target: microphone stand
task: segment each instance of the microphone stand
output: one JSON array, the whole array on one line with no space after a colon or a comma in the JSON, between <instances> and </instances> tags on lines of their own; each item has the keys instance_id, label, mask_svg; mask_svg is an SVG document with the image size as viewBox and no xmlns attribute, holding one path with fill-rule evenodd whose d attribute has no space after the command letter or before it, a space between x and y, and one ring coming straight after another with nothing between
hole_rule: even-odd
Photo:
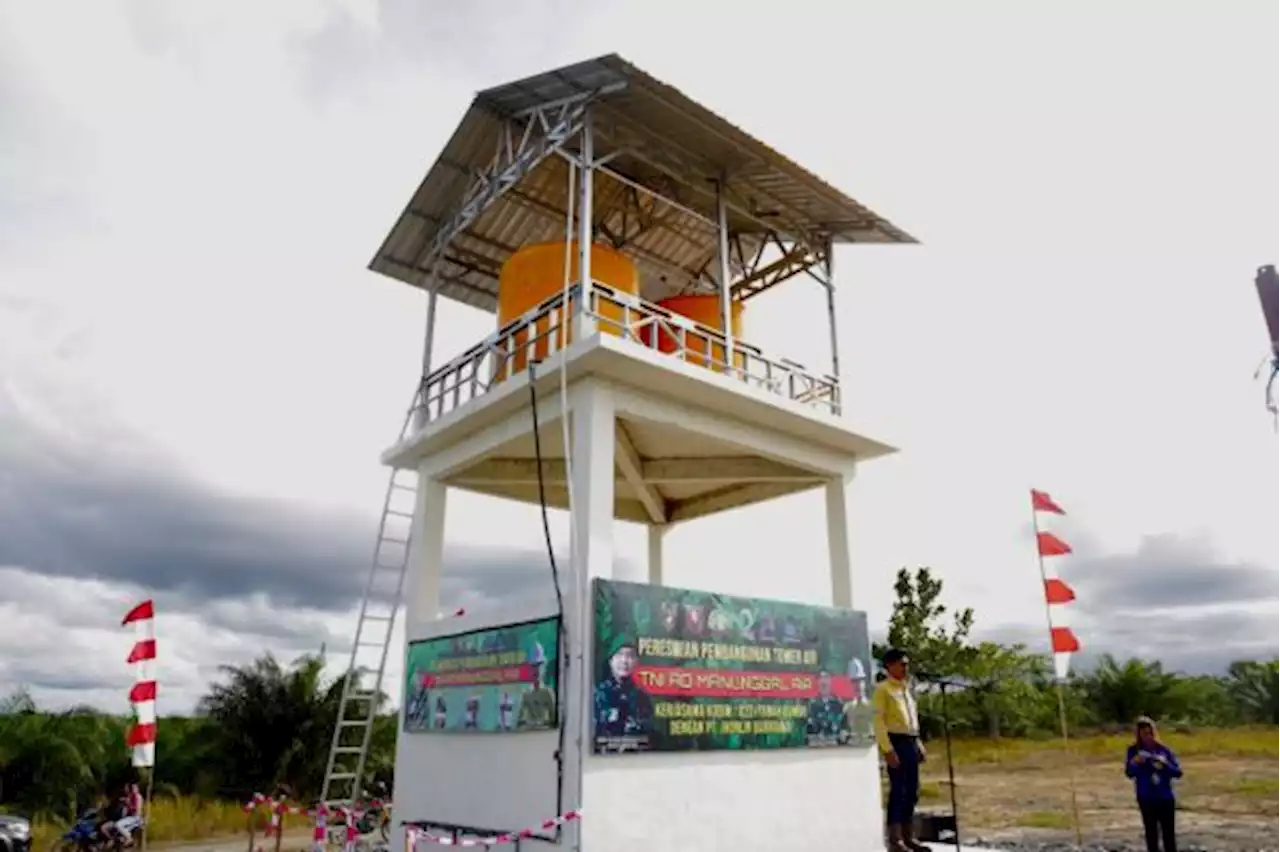
<instances>
[{"instance_id":1,"label":"microphone stand","mask_svg":"<svg viewBox=\"0 0 1280 852\"><path fill-rule=\"evenodd\" d=\"M939 687L941 699L941 705L944 727L944 738L950 796L951 813L953 824L953 836L956 852L961 852L961 847L957 811L957 799L952 749L947 692L949 686L957 686L962 687L966 684L940 677L920 673L916 673L916 677L927 682L935 684Z\"/></svg>"}]
</instances>

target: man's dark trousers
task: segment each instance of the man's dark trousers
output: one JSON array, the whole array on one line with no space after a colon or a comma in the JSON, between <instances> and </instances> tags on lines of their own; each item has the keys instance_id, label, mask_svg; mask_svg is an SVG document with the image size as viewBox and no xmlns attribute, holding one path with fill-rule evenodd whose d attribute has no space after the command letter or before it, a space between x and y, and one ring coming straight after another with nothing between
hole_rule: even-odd
<instances>
[{"instance_id":1,"label":"man's dark trousers","mask_svg":"<svg viewBox=\"0 0 1280 852\"><path fill-rule=\"evenodd\" d=\"M919 754L916 736L890 733L889 738L893 749L898 758L898 768L888 767L888 774L890 785L886 810L886 824L912 826L919 790Z\"/></svg>"}]
</instances>

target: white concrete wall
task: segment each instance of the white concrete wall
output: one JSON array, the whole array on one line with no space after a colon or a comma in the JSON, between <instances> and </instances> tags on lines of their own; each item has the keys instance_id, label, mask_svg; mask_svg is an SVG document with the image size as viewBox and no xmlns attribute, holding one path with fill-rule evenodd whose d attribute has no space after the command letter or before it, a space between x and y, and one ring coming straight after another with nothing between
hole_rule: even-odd
<instances>
[{"instance_id":1,"label":"white concrete wall","mask_svg":"<svg viewBox=\"0 0 1280 852\"><path fill-rule=\"evenodd\" d=\"M430 819L448 823L512 830L533 826L557 812L557 731L517 733L404 733L402 707L397 740L394 817L397 822L392 839L392 852L403 852L404 836L398 820ZM407 640L414 641L552 616L556 614L555 600L530 600L519 605L410 625ZM525 847L533 849L544 845L526 842Z\"/></svg>"},{"instance_id":2,"label":"white concrete wall","mask_svg":"<svg viewBox=\"0 0 1280 852\"><path fill-rule=\"evenodd\" d=\"M876 757L873 749L833 748L598 756L587 759L583 830L584 852L785 852L867 852L884 849Z\"/></svg>"}]
</instances>

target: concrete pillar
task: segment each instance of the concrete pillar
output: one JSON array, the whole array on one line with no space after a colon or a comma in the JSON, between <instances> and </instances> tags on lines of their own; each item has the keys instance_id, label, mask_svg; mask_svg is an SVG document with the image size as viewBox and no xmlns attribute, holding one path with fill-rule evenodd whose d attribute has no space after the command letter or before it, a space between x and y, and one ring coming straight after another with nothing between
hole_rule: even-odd
<instances>
[{"instance_id":1,"label":"concrete pillar","mask_svg":"<svg viewBox=\"0 0 1280 852\"><path fill-rule=\"evenodd\" d=\"M852 571L849 529L848 495L854 476L854 472L851 467L848 472L829 481L825 487L826 516L833 606L843 608L852 608Z\"/></svg>"},{"instance_id":2,"label":"concrete pillar","mask_svg":"<svg viewBox=\"0 0 1280 852\"><path fill-rule=\"evenodd\" d=\"M404 628L406 637L412 637L420 626L439 617L443 562L447 485L423 473L420 469L412 520L410 546L403 594L404 608ZM411 773L403 771L396 774L393 799L406 800L405 785L411 786L416 782ZM398 768L409 765L406 756L413 737L397 736L396 761ZM404 831L393 831L391 835L391 852L404 852Z\"/></svg>"},{"instance_id":3,"label":"concrete pillar","mask_svg":"<svg viewBox=\"0 0 1280 852\"><path fill-rule=\"evenodd\" d=\"M648 542L648 577L647 582L652 585L662 585L664 579L663 556L663 546L665 535L669 527L665 525L654 524L647 527Z\"/></svg>"},{"instance_id":4,"label":"concrete pillar","mask_svg":"<svg viewBox=\"0 0 1280 852\"><path fill-rule=\"evenodd\" d=\"M406 611L405 625L407 630L412 626L431 621L439 617L443 565L445 520L447 500L447 485L420 472L411 533L411 544L404 596Z\"/></svg>"},{"instance_id":5,"label":"concrete pillar","mask_svg":"<svg viewBox=\"0 0 1280 852\"><path fill-rule=\"evenodd\" d=\"M573 394L571 405L571 427L573 479L572 546L573 571L580 586L585 590L587 578L594 576L612 577L613 540L612 534L615 481L615 411L612 391L606 386L590 381Z\"/></svg>"},{"instance_id":6,"label":"concrete pillar","mask_svg":"<svg viewBox=\"0 0 1280 852\"><path fill-rule=\"evenodd\" d=\"M591 577L613 577L613 518L615 479L615 410L612 389L596 382L587 382L572 395L571 410L573 505L571 516L571 594L567 594L566 615L570 644L570 675L567 681L569 699L564 711L564 722L570 742L564 771L566 808L590 807L582 798L584 762L592 747L589 708L591 687L590 584ZM570 849L582 850L581 823L567 825L566 837Z\"/></svg>"}]
</instances>

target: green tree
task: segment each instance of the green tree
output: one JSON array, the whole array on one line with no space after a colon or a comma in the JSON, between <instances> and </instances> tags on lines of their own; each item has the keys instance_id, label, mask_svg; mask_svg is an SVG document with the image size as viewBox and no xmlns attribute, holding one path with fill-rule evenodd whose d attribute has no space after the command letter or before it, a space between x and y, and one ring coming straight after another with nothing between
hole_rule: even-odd
<instances>
[{"instance_id":1,"label":"green tree","mask_svg":"<svg viewBox=\"0 0 1280 852\"><path fill-rule=\"evenodd\" d=\"M376 796L384 795L389 796L394 784L394 767L397 737L400 723L400 716L398 712L381 714L375 721L366 765L367 779L365 785Z\"/></svg>"},{"instance_id":2,"label":"green tree","mask_svg":"<svg viewBox=\"0 0 1280 852\"><path fill-rule=\"evenodd\" d=\"M971 702L982 729L990 738L998 738L1003 733L1022 734L1034 725L1039 693L1035 680L1046 673L1046 662L1042 656L1028 653L1024 645L1018 644L1006 647L993 642L983 642L968 651L961 674L968 682L964 697Z\"/></svg>"},{"instance_id":3,"label":"green tree","mask_svg":"<svg viewBox=\"0 0 1280 852\"><path fill-rule=\"evenodd\" d=\"M31 814L48 814L56 818L67 819L109 787L117 787L130 777L124 742L125 721L88 708L75 708L58 714L40 713L26 691L19 691L0 702L0 798Z\"/></svg>"},{"instance_id":4,"label":"green tree","mask_svg":"<svg viewBox=\"0 0 1280 852\"><path fill-rule=\"evenodd\" d=\"M1274 658L1268 662L1248 661L1237 661L1230 664L1225 685L1241 717L1248 722L1275 724L1280 723L1280 660Z\"/></svg>"},{"instance_id":5,"label":"green tree","mask_svg":"<svg viewBox=\"0 0 1280 852\"><path fill-rule=\"evenodd\" d=\"M929 567L918 567L914 574L904 567L898 571L894 587L895 599L889 623L888 646L903 649L909 653L913 664L918 670L941 676L960 676L972 659L973 651L966 643L973 623L973 609L967 608L956 611L947 619L949 610L940 600L943 584L940 579L935 579ZM874 651L878 657L886 648L878 645Z\"/></svg>"}]
</instances>

